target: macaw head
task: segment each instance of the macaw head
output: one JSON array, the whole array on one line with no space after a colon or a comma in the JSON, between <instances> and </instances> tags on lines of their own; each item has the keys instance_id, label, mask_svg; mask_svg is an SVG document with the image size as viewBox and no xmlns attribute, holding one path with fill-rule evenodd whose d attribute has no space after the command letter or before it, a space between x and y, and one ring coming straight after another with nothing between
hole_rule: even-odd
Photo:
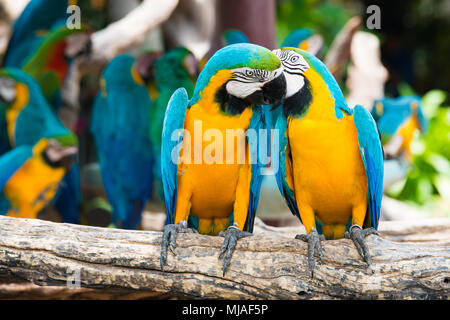
<instances>
[{"instance_id":1,"label":"macaw head","mask_svg":"<svg viewBox=\"0 0 450 320\"><path fill-rule=\"evenodd\" d=\"M321 36L317 34L313 34L312 30L305 28L301 28L295 30L288 35L281 45L281 47L293 47L301 49L315 55L319 52L323 44L323 40Z\"/></svg>"},{"instance_id":2,"label":"macaw head","mask_svg":"<svg viewBox=\"0 0 450 320\"><path fill-rule=\"evenodd\" d=\"M14 126L8 126L8 132L10 136L10 142L12 146L29 145L33 145L43 137L61 137L60 139L68 139L63 137L71 137L68 141L73 141L72 133L63 124L57 116L52 110L44 96L38 83L31 76L19 69L11 68L0 69L0 99L6 107L6 110L12 108L13 112L10 113L8 122L14 121Z\"/></svg>"},{"instance_id":3,"label":"macaw head","mask_svg":"<svg viewBox=\"0 0 450 320\"><path fill-rule=\"evenodd\" d=\"M163 53L160 51L152 51L150 52L146 52L138 56L135 63L136 69L138 73L142 78L146 84L148 84L155 80L156 74L156 70L155 65L156 61L162 57Z\"/></svg>"},{"instance_id":4,"label":"macaw head","mask_svg":"<svg viewBox=\"0 0 450 320\"><path fill-rule=\"evenodd\" d=\"M200 74L195 87L193 96L190 102L191 106L198 102L201 98L209 99L220 104L222 111L234 113L241 113L246 107L258 104L276 104L283 98L286 87L286 83L281 63L277 56L269 50L263 47L257 45L240 43L227 46L217 51L207 63Z\"/></svg>"},{"instance_id":5,"label":"macaw head","mask_svg":"<svg viewBox=\"0 0 450 320\"><path fill-rule=\"evenodd\" d=\"M59 167L63 167L67 171L69 171L72 165L76 160L76 156L78 152L78 141L76 136L73 133L69 132L67 134L57 135L49 135L43 138L35 145L34 149L34 153L41 153L44 159L48 165L55 168Z\"/></svg>"},{"instance_id":6,"label":"macaw head","mask_svg":"<svg viewBox=\"0 0 450 320\"><path fill-rule=\"evenodd\" d=\"M127 54L123 54L116 57L110 61L103 71L101 80L101 88L107 92L111 89L118 87L124 88L129 87L133 87L137 85L145 85L145 81L138 71L136 64L135 58Z\"/></svg>"},{"instance_id":7,"label":"macaw head","mask_svg":"<svg viewBox=\"0 0 450 320\"><path fill-rule=\"evenodd\" d=\"M351 113L340 88L333 76L323 63L316 57L310 53L300 49L291 47L277 49L273 51L279 58L283 66L286 79L286 86L285 99L297 96L301 103L308 103L320 94L325 94L333 98L336 117L340 119L343 115L341 109L346 111L347 113Z\"/></svg>"},{"instance_id":8,"label":"macaw head","mask_svg":"<svg viewBox=\"0 0 450 320\"><path fill-rule=\"evenodd\" d=\"M155 62L157 81L162 85L170 85L172 80L177 89L179 86L177 80L189 79L193 82L197 78L199 70L199 65L197 59L191 51L184 47L178 47L168 51L159 59Z\"/></svg>"},{"instance_id":9,"label":"macaw head","mask_svg":"<svg viewBox=\"0 0 450 320\"><path fill-rule=\"evenodd\" d=\"M5 76L0 76L0 103L3 104L8 105L14 102L16 95L15 81L9 77Z\"/></svg>"}]
</instances>

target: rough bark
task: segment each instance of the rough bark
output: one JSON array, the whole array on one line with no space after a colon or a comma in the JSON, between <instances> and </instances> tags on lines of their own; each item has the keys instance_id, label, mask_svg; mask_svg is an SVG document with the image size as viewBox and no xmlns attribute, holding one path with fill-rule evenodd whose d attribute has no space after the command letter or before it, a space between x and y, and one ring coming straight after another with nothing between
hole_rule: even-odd
<instances>
[{"instance_id":1,"label":"rough bark","mask_svg":"<svg viewBox=\"0 0 450 320\"><path fill-rule=\"evenodd\" d=\"M437 224L429 221L422 227L388 223L380 226L381 237L371 236L367 238L374 264L370 271L361 260L352 242L345 239L324 242L324 264L317 263L314 278L310 278L306 256L307 244L292 238L292 234L299 230L274 229L258 223L254 236L239 240L228 271L222 277L222 263L217 257L224 238L189 234L180 234L177 241L176 256L169 254L166 272L161 272L159 261L161 236L160 232L121 230L55 223L39 220L31 220L0 217L0 274L10 281L0 286L0 296L15 298L20 289L16 286L15 296L8 296L9 288L20 278L45 287L48 297L55 298L48 292L73 293L71 297L102 297L106 298L123 297L174 297L242 299L278 299L363 298L448 299L450 295L450 241L432 241L408 242L403 240L417 231L426 232L439 230L448 236L450 225L449 220L442 220ZM57 286L66 286L75 269L79 272L81 289L53 288ZM38 292L39 287L28 284L29 288ZM404 242L390 241L396 237ZM23 288L27 284L17 284Z\"/></svg>"}]
</instances>

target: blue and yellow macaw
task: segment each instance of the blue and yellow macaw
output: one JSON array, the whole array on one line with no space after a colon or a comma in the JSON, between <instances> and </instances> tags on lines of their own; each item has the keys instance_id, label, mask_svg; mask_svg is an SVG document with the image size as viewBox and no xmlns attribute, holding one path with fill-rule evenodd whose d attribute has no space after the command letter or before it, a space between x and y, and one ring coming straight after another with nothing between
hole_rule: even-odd
<instances>
[{"instance_id":1,"label":"blue and yellow macaw","mask_svg":"<svg viewBox=\"0 0 450 320\"><path fill-rule=\"evenodd\" d=\"M313 276L314 268L314 254L316 250L322 260L322 248L320 242L325 237L329 239L351 238L364 260L370 265L371 257L364 237L375 233L378 225L383 187L383 153L376 125L370 113L358 105L353 109L349 108L337 83L325 65L313 55L297 48L287 47L275 51L283 64L287 85L286 93L281 113L275 125L279 133L279 139L274 139L273 152L279 152L279 163L275 167L277 184L292 213L299 218L305 227L307 235L300 235L295 238L308 242L309 265Z\"/></svg>"},{"instance_id":2,"label":"blue and yellow macaw","mask_svg":"<svg viewBox=\"0 0 450 320\"><path fill-rule=\"evenodd\" d=\"M74 160L73 158L78 151L76 137L70 133L66 135L46 136L39 140L34 146L24 145L15 148L0 157L0 214L20 218L36 218L39 212L51 203L56 194L59 184Z\"/></svg>"},{"instance_id":3,"label":"blue and yellow macaw","mask_svg":"<svg viewBox=\"0 0 450 320\"><path fill-rule=\"evenodd\" d=\"M418 130L424 133L427 129L428 123L422 111L422 105L421 98L417 96L406 96L397 98L384 98L375 101L371 111L371 113L376 122L381 135L381 140L387 157L396 158L401 155L405 156L406 160L411 160L411 151L410 146L414 136L415 131Z\"/></svg>"},{"instance_id":4,"label":"blue and yellow macaw","mask_svg":"<svg viewBox=\"0 0 450 320\"><path fill-rule=\"evenodd\" d=\"M119 227L129 229L135 229L140 225L142 211L147 200L152 195L153 169L154 161L149 133L150 129L149 124L151 102L144 81L136 69L134 57L127 55L121 55L116 57L108 64L103 72L101 82L101 90L98 94L95 101L91 121L91 132L94 136L103 182L107 197L113 208L113 214L114 224Z\"/></svg>"},{"instance_id":5,"label":"blue and yellow macaw","mask_svg":"<svg viewBox=\"0 0 450 320\"><path fill-rule=\"evenodd\" d=\"M223 48L216 52L207 63L200 74L195 86L194 93L190 101L184 88L178 89L172 96L166 111L163 130L161 157L162 175L167 216L167 221L163 233L161 257L161 270L167 262L167 250L175 251L177 233L197 231L202 234L217 235L225 237L219 258L224 257L224 274L230 262L232 253L238 239L251 235L257 206L262 179L258 148L260 143L259 130L266 127L259 104L274 104L281 99L285 90L285 81L280 61L274 54L267 49L253 44L235 44ZM213 142L206 145L198 142L204 138ZM246 131L254 133L254 138L246 137ZM226 142L231 134L231 144Z\"/></svg>"},{"instance_id":6,"label":"blue and yellow macaw","mask_svg":"<svg viewBox=\"0 0 450 320\"><path fill-rule=\"evenodd\" d=\"M0 125L0 154L6 153L13 148L25 145L32 146L36 144L41 138L48 136L71 136L73 135L61 122L51 109L43 95L39 84L29 75L21 70L13 68L8 68L4 69L0 69ZM79 180L75 180L76 191L70 192L70 203L67 199L57 205L57 209L61 215L64 222L79 223L80 219L79 214L79 207L81 203L81 188ZM58 203L59 195L64 193L68 183L64 182L61 187L55 200Z\"/></svg>"}]
</instances>

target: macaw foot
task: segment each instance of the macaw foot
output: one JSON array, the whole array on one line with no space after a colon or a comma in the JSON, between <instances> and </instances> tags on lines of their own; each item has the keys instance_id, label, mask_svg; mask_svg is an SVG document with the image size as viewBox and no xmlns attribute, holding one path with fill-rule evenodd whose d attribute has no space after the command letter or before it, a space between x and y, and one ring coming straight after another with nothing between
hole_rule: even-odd
<instances>
[{"instance_id":1,"label":"macaw foot","mask_svg":"<svg viewBox=\"0 0 450 320\"><path fill-rule=\"evenodd\" d=\"M295 238L303 241L308 243L308 260L311 272L311 278L313 278L314 274L314 268L315 264L314 255L317 250L317 254L318 253L320 261L323 263L323 252L324 250L321 245L321 241L326 239L323 235L319 235L316 229L312 228L311 232L307 235L303 234L296 235Z\"/></svg>"},{"instance_id":2,"label":"macaw foot","mask_svg":"<svg viewBox=\"0 0 450 320\"><path fill-rule=\"evenodd\" d=\"M373 228L362 229L360 226L355 224L350 227L350 232L345 232L344 237L348 239L352 239L352 240L361 256L365 262L366 262L370 267L372 263L372 259L366 242L365 237L372 234L378 235L378 232Z\"/></svg>"},{"instance_id":3,"label":"macaw foot","mask_svg":"<svg viewBox=\"0 0 450 320\"><path fill-rule=\"evenodd\" d=\"M182 221L177 224L169 224L164 226L163 231L163 235L161 245L161 255L160 260L161 270L164 271L164 265L166 265L167 259L167 252L168 248L175 256L176 254L174 250L176 247L176 239L178 233L198 233L197 230L189 228L188 227L187 221Z\"/></svg>"},{"instance_id":4,"label":"macaw foot","mask_svg":"<svg viewBox=\"0 0 450 320\"><path fill-rule=\"evenodd\" d=\"M219 259L222 259L224 257L223 275L224 277L227 267L230 265L232 253L234 252L237 241L238 240L245 237L252 236L252 233L242 231L238 228L234 226L230 226L226 231L221 231L218 236L226 237L221 248L221 251L219 255Z\"/></svg>"}]
</instances>

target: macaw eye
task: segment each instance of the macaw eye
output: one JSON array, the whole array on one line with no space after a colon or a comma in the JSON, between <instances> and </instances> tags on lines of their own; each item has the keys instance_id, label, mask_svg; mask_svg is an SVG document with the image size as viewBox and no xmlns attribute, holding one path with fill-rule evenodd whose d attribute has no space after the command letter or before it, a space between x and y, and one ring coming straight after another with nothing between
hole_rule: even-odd
<instances>
[{"instance_id":1,"label":"macaw eye","mask_svg":"<svg viewBox=\"0 0 450 320\"><path fill-rule=\"evenodd\" d=\"M292 56L290 59L290 61L294 63L295 62L300 58L297 56Z\"/></svg>"},{"instance_id":2,"label":"macaw eye","mask_svg":"<svg viewBox=\"0 0 450 320\"><path fill-rule=\"evenodd\" d=\"M246 70L246 76L251 77L253 77L254 73L254 72L250 70Z\"/></svg>"}]
</instances>

